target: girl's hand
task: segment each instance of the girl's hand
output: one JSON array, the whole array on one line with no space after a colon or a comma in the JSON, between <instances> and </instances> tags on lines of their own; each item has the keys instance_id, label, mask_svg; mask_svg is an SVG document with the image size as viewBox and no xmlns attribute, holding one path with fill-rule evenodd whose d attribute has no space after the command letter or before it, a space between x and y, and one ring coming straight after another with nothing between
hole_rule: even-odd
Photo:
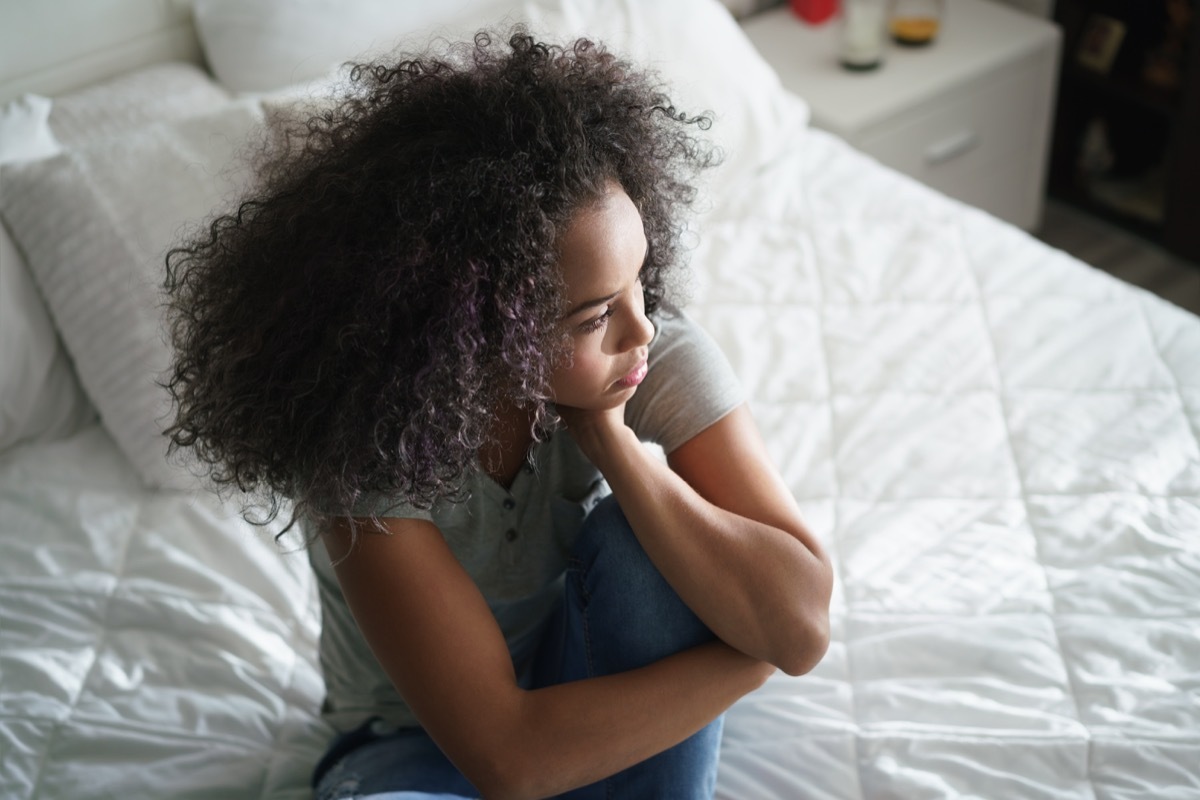
<instances>
[{"instance_id":1,"label":"girl's hand","mask_svg":"<svg viewBox=\"0 0 1200 800\"><path fill-rule=\"evenodd\" d=\"M637 439L625 423L625 403L612 408L600 410L583 409L561 405L556 408L567 429L588 459L604 472L606 460L605 456L627 436Z\"/></svg>"}]
</instances>

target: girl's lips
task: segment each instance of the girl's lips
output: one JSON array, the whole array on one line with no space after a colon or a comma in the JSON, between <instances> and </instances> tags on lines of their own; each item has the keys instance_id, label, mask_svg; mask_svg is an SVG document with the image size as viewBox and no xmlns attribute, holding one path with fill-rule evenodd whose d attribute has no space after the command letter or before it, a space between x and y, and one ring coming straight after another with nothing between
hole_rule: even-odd
<instances>
[{"instance_id":1,"label":"girl's lips","mask_svg":"<svg viewBox=\"0 0 1200 800\"><path fill-rule=\"evenodd\" d=\"M628 388L636 387L644 380L648 372L648 362L643 360L637 367L624 377L617 382L622 386Z\"/></svg>"}]
</instances>

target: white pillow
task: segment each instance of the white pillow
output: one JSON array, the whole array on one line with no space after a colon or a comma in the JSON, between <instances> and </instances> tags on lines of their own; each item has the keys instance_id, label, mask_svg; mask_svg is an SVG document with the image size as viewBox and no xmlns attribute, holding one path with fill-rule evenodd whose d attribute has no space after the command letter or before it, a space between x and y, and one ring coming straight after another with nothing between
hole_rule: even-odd
<instances>
[{"instance_id":1,"label":"white pillow","mask_svg":"<svg viewBox=\"0 0 1200 800\"><path fill-rule=\"evenodd\" d=\"M0 451L23 441L58 438L69 435L94 418L95 412L80 386L23 258L4 227L0 224ZM52 102L44 97L26 95L0 109L0 163L39 159L56 154L60 148L47 123ZM7 190L0 182L0 196Z\"/></svg>"},{"instance_id":2,"label":"white pillow","mask_svg":"<svg viewBox=\"0 0 1200 800\"><path fill-rule=\"evenodd\" d=\"M276 92L294 84L326 77L331 67L371 49L420 49L433 34L464 40L481 28L503 27L514 21L528 22L534 35L565 41L581 35L601 40L610 50L657 69L672 87L672 99L687 113L711 112L717 121L709 135L725 150L727 162L712 179L710 189L718 200L729 184L776 157L808 124L808 109L804 102L783 90L778 79L719 0L453 0L433 5L379 0L196 0L197 29L214 74L228 87L240 91Z\"/></svg>"},{"instance_id":3,"label":"white pillow","mask_svg":"<svg viewBox=\"0 0 1200 800\"><path fill-rule=\"evenodd\" d=\"M1 179L5 185L2 211L22 249L86 389L106 426L148 487L189 488L196 484L185 469L169 466L165 458L167 441L161 433L169 407L168 395L155 383L171 362L159 320L165 252L179 236L235 196L244 176L230 167L262 119L257 106L234 104L215 112L183 120L160 123L43 161L5 166Z\"/></svg>"},{"instance_id":4,"label":"white pillow","mask_svg":"<svg viewBox=\"0 0 1200 800\"><path fill-rule=\"evenodd\" d=\"M219 81L234 92L271 92L324 77L342 63L372 49L391 50L401 36L447 19L481 3L476 0L445 0L435 3L388 0L196 0L193 7L196 27L208 64Z\"/></svg>"}]
</instances>

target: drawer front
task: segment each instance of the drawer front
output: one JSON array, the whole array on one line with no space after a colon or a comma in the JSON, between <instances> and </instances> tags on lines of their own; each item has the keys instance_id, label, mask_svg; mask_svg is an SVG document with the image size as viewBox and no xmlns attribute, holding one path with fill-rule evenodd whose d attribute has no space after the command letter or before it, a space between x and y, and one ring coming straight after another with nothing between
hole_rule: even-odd
<instances>
[{"instance_id":1,"label":"drawer front","mask_svg":"<svg viewBox=\"0 0 1200 800\"><path fill-rule=\"evenodd\" d=\"M991 162L980 164L974 169L946 178L939 190L950 196L988 212L999 218L1026 230L1035 230L1040 226L1043 207L1041 184L1029 153L1023 150L1013 150Z\"/></svg>"},{"instance_id":2,"label":"drawer front","mask_svg":"<svg viewBox=\"0 0 1200 800\"><path fill-rule=\"evenodd\" d=\"M1047 72L1048 61L1041 58L1025 60L1016 68L968 82L961 89L916 108L902 116L873 127L851 140L857 147L886 164L948 194L958 197L957 190L986 164L993 164L1005 156L1034 160L1040 164L1045 154L1038 152L1048 120L1046 102L1052 75ZM1023 174L1028 174L1028 162L1011 165Z\"/></svg>"}]
</instances>

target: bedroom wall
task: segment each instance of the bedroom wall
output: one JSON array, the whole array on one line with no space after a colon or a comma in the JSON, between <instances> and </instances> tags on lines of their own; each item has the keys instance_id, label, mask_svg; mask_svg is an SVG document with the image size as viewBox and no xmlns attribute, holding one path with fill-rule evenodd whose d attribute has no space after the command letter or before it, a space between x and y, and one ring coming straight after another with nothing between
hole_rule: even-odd
<instances>
[{"instance_id":1,"label":"bedroom wall","mask_svg":"<svg viewBox=\"0 0 1200 800\"><path fill-rule=\"evenodd\" d=\"M103 79L151 62L177 58L202 63L201 50L192 25L189 0L59 0L0 0L0 102L5 102L25 91L51 95L87 82Z\"/></svg>"}]
</instances>

